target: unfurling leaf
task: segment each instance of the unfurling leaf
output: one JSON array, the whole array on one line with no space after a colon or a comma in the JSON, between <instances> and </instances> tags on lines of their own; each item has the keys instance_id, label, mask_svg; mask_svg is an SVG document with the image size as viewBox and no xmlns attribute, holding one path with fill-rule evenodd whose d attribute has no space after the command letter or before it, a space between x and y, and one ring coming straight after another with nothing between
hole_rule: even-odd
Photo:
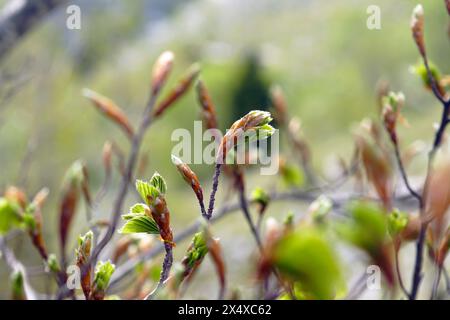
<instances>
[{"instance_id":1,"label":"unfurling leaf","mask_svg":"<svg viewBox=\"0 0 450 320\"><path fill-rule=\"evenodd\" d=\"M254 110L235 122L233 124L222 139L217 156L217 161L222 163L226 159L227 153L239 144L244 143L267 139L276 131L272 126L268 125L272 120L271 114L266 111Z\"/></svg>"},{"instance_id":2,"label":"unfurling leaf","mask_svg":"<svg viewBox=\"0 0 450 320\"><path fill-rule=\"evenodd\" d=\"M141 233L154 234L159 234L159 230L158 227L153 219L145 215L135 215L134 217L125 219L127 220L125 224L118 232L122 234Z\"/></svg>"},{"instance_id":3,"label":"unfurling leaf","mask_svg":"<svg viewBox=\"0 0 450 320\"><path fill-rule=\"evenodd\" d=\"M392 260L393 250L392 244L387 236L388 234L388 225L387 216L385 210L376 203L365 201L358 201L351 204L348 209L351 214L351 220L345 223L340 223L336 225L338 234L345 240L366 252L372 259L373 263L379 266L391 286L394 282L394 272Z\"/></svg>"},{"instance_id":4,"label":"unfurling leaf","mask_svg":"<svg viewBox=\"0 0 450 320\"><path fill-rule=\"evenodd\" d=\"M321 195L309 206L308 211L308 215L313 223L323 223L326 217L332 209L333 207L333 202L327 197L323 195Z\"/></svg>"},{"instance_id":5,"label":"unfurling leaf","mask_svg":"<svg viewBox=\"0 0 450 320\"><path fill-rule=\"evenodd\" d=\"M167 190L167 186L165 181L162 177L158 172L155 172L151 179L150 179L149 183L157 189L160 193L164 195L165 194Z\"/></svg>"},{"instance_id":6,"label":"unfurling leaf","mask_svg":"<svg viewBox=\"0 0 450 320\"><path fill-rule=\"evenodd\" d=\"M166 181L156 171L148 183L140 180L136 180L136 189L148 207L147 216L152 218L158 227L159 233L163 241L174 246L172 231L170 225L170 213L168 209L164 195L167 189ZM133 209L142 211L143 206L138 206ZM130 218L130 215L124 215L123 218L126 219ZM138 223L142 226L142 219L139 219ZM134 221L131 225L135 230ZM128 229L122 229L122 233ZM150 221L146 221L147 225Z\"/></svg>"},{"instance_id":7,"label":"unfurling leaf","mask_svg":"<svg viewBox=\"0 0 450 320\"><path fill-rule=\"evenodd\" d=\"M134 130L128 118L118 105L108 98L101 95L89 89L83 89L83 95L90 100L91 100L95 107L106 116L122 128L125 132L130 139L134 134Z\"/></svg>"},{"instance_id":8,"label":"unfurling leaf","mask_svg":"<svg viewBox=\"0 0 450 320\"><path fill-rule=\"evenodd\" d=\"M263 188L258 187L253 190L252 195L252 201L253 201L258 204L259 208L258 212L259 212L260 215L263 214L268 205L270 201L270 197L265 191Z\"/></svg>"},{"instance_id":9,"label":"unfurling leaf","mask_svg":"<svg viewBox=\"0 0 450 320\"><path fill-rule=\"evenodd\" d=\"M414 40L415 41L420 53L424 58L426 57L426 53L424 39L424 13L423 6L419 4L414 8L411 20L411 29Z\"/></svg>"},{"instance_id":10,"label":"unfurling leaf","mask_svg":"<svg viewBox=\"0 0 450 320\"><path fill-rule=\"evenodd\" d=\"M195 63L179 81L173 90L169 92L168 96L159 103L156 108L154 114L155 117L160 117L166 110L169 107L178 100L181 96L185 94L192 84L197 77L200 72L200 67Z\"/></svg>"},{"instance_id":11,"label":"unfurling leaf","mask_svg":"<svg viewBox=\"0 0 450 320\"><path fill-rule=\"evenodd\" d=\"M202 108L202 115L206 130L207 129L217 129L218 125L217 117L215 107L209 94L205 86L200 79L197 84L197 94L198 100Z\"/></svg>"},{"instance_id":12,"label":"unfurling leaf","mask_svg":"<svg viewBox=\"0 0 450 320\"><path fill-rule=\"evenodd\" d=\"M11 275L12 300L27 300L27 299L24 286L24 275L22 271L16 270Z\"/></svg>"},{"instance_id":13,"label":"unfurling leaf","mask_svg":"<svg viewBox=\"0 0 450 320\"><path fill-rule=\"evenodd\" d=\"M92 288L92 292L90 298L92 300L103 300L105 296L105 293L109 285L110 279L115 270L115 265L108 261L104 262L100 261L96 265L94 278Z\"/></svg>"},{"instance_id":14,"label":"unfurling leaf","mask_svg":"<svg viewBox=\"0 0 450 320\"><path fill-rule=\"evenodd\" d=\"M408 224L409 218L408 214L397 209L396 209L388 215L388 221L387 219L389 235L394 236L395 236L399 234L404 231Z\"/></svg>"},{"instance_id":15,"label":"unfurling leaf","mask_svg":"<svg viewBox=\"0 0 450 320\"><path fill-rule=\"evenodd\" d=\"M172 68L174 58L174 54L170 51L164 51L158 58L153 68L152 77L152 82L151 86L153 95L157 95L162 87L165 83L169 75Z\"/></svg>"},{"instance_id":16,"label":"unfurling leaf","mask_svg":"<svg viewBox=\"0 0 450 320\"><path fill-rule=\"evenodd\" d=\"M432 89L432 80L436 85L438 90L441 96L445 96L445 80L442 76L442 74L438 67L430 60L428 63L429 70L431 74L431 80L429 74L428 76L428 71L423 61L419 61L415 66L410 67L411 72L418 75L421 79L424 87L430 90Z\"/></svg>"},{"instance_id":17,"label":"unfurling leaf","mask_svg":"<svg viewBox=\"0 0 450 320\"><path fill-rule=\"evenodd\" d=\"M57 258L55 254L50 254L48 257L46 264L47 264L48 270L49 270L54 273L57 274L61 271L61 267L60 266Z\"/></svg>"},{"instance_id":18,"label":"unfurling leaf","mask_svg":"<svg viewBox=\"0 0 450 320\"><path fill-rule=\"evenodd\" d=\"M88 263L91 255L91 251L93 240L93 234L91 230L83 236L80 235L78 239L78 246L76 250L76 262L77 266L81 269ZM88 300L91 292L91 269L90 266L80 280L82 289L86 299Z\"/></svg>"},{"instance_id":19,"label":"unfurling leaf","mask_svg":"<svg viewBox=\"0 0 450 320\"><path fill-rule=\"evenodd\" d=\"M274 266L276 266L281 273L299 284L304 295L309 298L320 299L334 299L340 279L340 269L337 258L331 245L322 233L314 228L306 227L286 234L277 241L271 253L271 259Z\"/></svg>"},{"instance_id":20,"label":"unfurling leaf","mask_svg":"<svg viewBox=\"0 0 450 320\"><path fill-rule=\"evenodd\" d=\"M18 204L14 202L9 201L5 198L0 198L0 235L3 235L7 233L12 229L16 227L20 227L22 220L21 214L21 210Z\"/></svg>"},{"instance_id":21,"label":"unfurling leaf","mask_svg":"<svg viewBox=\"0 0 450 320\"><path fill-rule=\"evenodd\" d=\"M404 119L401 114L401 109L403 108L405 99L404 95L400 92L398 93L390 92L389 95L385 96L382 103L383 104L382 111L383 122L386 129L393 143L397 145L397 134L396 130L397 122L400 118L400 120Z\"/></svg>"},{"instance_id":22,"label":"unfurling leaf","mask_svg":"<svg viewBox=\"0 0 450 320\"><path fill-rule=\"evenodd\" d=\"M296 166L286 162L283 158L280 157L279 164L279 172L285 185L288 187L299 187L303 185L305 180L304 174L303 173L301 169Z\"/></svg>"}]
</instances>

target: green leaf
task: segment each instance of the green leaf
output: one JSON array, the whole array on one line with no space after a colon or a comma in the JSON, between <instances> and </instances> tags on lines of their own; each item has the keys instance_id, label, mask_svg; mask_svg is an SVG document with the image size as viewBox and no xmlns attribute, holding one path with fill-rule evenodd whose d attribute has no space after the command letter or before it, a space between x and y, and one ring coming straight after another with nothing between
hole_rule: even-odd
<instances>
[{"instance_id":1,"label":"green leaf","mask_svg":"<svg viewBox=\"0 0 450 320\"><path fill-rule=\"evenodd\" d=\"M285 164L280 168L280 172L283 180L287 187L298 187L303 185L304 181L304 176L302 171L296 166L291 165L289 164Z\"/></svg>"},{"instance_id":2,"label":"green leaf","mask_svg":"<svg viewBox=\"0 0 450 320\"><path fill-rule=\"evenodd\" d=\"M22 222L22 218L20 214L21 210L19 206L15 203L4 198L0 198L0 235L6 234L8 232L12 229L16 227L20 227Z\"/></svg>"},{"instance_id":3,"label":"green leaf","mask_svg":"<svg viewBox=\"0 0 450 320\"><path fill-rule=\"evenodd\" d=\"M141 203L140 203L133 205L130 209L130 213L139 214L145 214L146 205Z\"/></svg>"},{"instance_id":4,"label":"green leaf","mask_svg":"<svg viewBox=\"0 0 450 320\"><path fill-rule=\"evenodd\" d=\"M23 271L16 270L11 275L12 300L25 300L26 298L25 290L24 285L24 276L22 272Z\"/></svg>"},{"instance_id":5,"label":"green leaf","mask_svg":"<svg viewBox=\"0 0 450 320\"><path fill-rule=\"evenodd\" d=\"M154 186L160 193L165 194L167 189L167 186L165 181L161 175L157 172L156 171L150 180L150 185Z\"/></svg>"},{"instance_id":6,"label":"green leaf","mask_svg":"<svg viewBox=\"0 0 450 320\"><path fill-rule=\"evenodd\" d=\"M115 270L115 266L116 265L112 264L109 260L105 262L99 261L96 266L94 279L94 283L95 289L101 291L105 291L108 287L111 276Z\"/></svg>"},{"instance_id":7,"label":"green leaf","mask_svg":"<svg viewBox=\"0 0 450 320\"><path fill-rule=\"evenodd\" d=\"M388 230L391 235L394 236L398 234L405 229L408 223L409 219L409 217L407 213L397 210L399 209L394 209L394 211L390 213L387 220L388 226Z\"/></svg>"},{"instance_id":8,"label":"green leaf","mask_svg":"<svg viewBox=\"0 0 450 320\"><path fill-rule=\"evenodd\" d=\"M208 251L205 232L198 232L193 237L191 246L188 250L186 256L187 262L189 266L189 267L193 267L194 265L197 261L201 261L207 253Z\"/></svg>"},{"instance_id":9,"label":"green leaf","mask_svg":"<svg viewBox=\"0 0 450 320\"><path fill-rule=\"evenodd\" d=\"M314 228L309 227L300 229L294 232L286 234L277 244L274 250L274 263L281 273L295 281L300 285L306 296L317 299L331 299L335 297L341 278L340 268L332 246L323 233Z\"/></svg>"},{"instance_id":10,"label":"green leaf","mask_svg":"<svg viewBox=\"0 0 450 320\"><path fill-rule=\"evenodd\" d=\"M358 201L353 203L348 207L351 214L351 220L347 222L338 224L337 227L338 234L345 240L362 249L370 253L375 253L386 240L387 232L387 221L384 209L375 203L367 201Z\"/></svg>"},{"instance_id":11,"label":"green leaf","mask_svg":"<svg viewBox=\"0 0 450 320\"><path fill-rule=\"evenodd\" d=\"M267 194L263 188L259 187L258 187L254 189L252 193L252 200L260 204L265 206L269 203L270 199L269 195Z\"/></svg>"},{"instance_id":12,"label":"green leaf","mask_svg":"<svg viewBox=\"0 0 450 320\"><path fill-rule=\"evenodd\" d=\"M143 200L149 205L150 205L150 201L152 201L152 199L156 199L160 194L160 193L157 188L156 188L152 185L144 181L140 180L136 180L136 189L140 195Z\"/></svg>"},{"instance_id":13,"label":"green leaf","mask_svg":"<svg viewBox=\"0 0 450 320\"><path fill-rule=\"evenodd\" d=\"M431 85L428 75L427 70L423 62L421 60L418 64L413 67L412 66L412 71L421 77L422 81L425 86L430 87ZM438 68L433 62L429 61L429 66L432 76L435 80L435 81L439 82L441 78L441 73Z\"/></svg>"},{"instance_id":14,"label":"green leaf","mask_svg":"<svg viewBox=\"0 0 450 320\"><path fill-rule=\"evenodd\" d=\"M129 218L123 227L118 232L122 234L141 233L154 234L159 234L159 230L155 221L149 217L145 215L136 215L136 216Z\"/></svg>"}]
</instances>

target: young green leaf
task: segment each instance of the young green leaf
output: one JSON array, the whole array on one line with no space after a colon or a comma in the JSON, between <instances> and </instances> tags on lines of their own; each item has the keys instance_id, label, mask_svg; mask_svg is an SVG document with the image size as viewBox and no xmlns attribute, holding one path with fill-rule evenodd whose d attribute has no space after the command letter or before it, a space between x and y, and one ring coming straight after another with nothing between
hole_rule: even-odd
<instances>
[{"instance_id":1,"label":"young green leaf","mask_svg":"<svg viewBox=\"0 0 450 320\"><path fill-rule=\"evenodd\" d=\"M154 234L159 234L159 230L157 225L155 221L151 218L145 215L135 215L134 217L128 218L127 214L127 221L123 227L118 232L122 234L141 233Z\"/></svg>"}]
</instances>

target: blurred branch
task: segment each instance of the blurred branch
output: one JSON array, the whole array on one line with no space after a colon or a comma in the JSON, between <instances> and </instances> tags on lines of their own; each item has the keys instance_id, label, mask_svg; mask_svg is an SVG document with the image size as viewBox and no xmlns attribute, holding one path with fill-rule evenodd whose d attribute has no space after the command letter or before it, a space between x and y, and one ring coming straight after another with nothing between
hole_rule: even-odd
<instances>
[{"instance_id":1,"label":"blurred branch","mask_svg":"<svg viewBox=\"0 0 450 320\"><path fill-rule=\"evenodd\" d=\"M121 280L134 271L136 266L140 263L156 257L164 252L164 246L161 244L153 249L128 260L117 268L112 277L110 285L110 290L117 286ZM309 202L314 200L321 194L307 190L290 190L292 191L280 192L275 192L269 195L271 202L289 200L303 202ZM218 221L232 213L241 210L241 203L239 201L233 203L229 202L217 209L216 213L211 218L211 223ZM201 221L199 220L180 232L178 232L174 238L174 242L178 243L181 242L189 237L197 231L201 225ZM338 210L345 206L345 204L354 199L359 199L358 195L350 196L340 194L330 198L332 198L334 210ZM410 194L398 196L395 200L400 203L407 205L411 198ZM254 202L250 200L246 200L251 204Z\"/></svg>"},{"instance_id":2,"label":"blurred branch","mask_svg":"<svg viewBox=\"0 0 450 320\"><path fill-rule=\"evenodd\" d=\"M28 278L25 267L23 265L20 261L18 261L14 254L7 245L6 240L2 235L0 238L0 247L1 257L3 257L5 261L12 271L20 271L23 275L24 287L26 294L27 299L32 300L36 300L37 298L36 294L34 290L29 283Z\"/></svg>"},{"instance_id":3,"label":"blurred branch","mask_svg":"<svg viewBox=\"0 0 450 320\"><path fill-rule=\"evenodd\" d=\"M30 31L53 10L62 4L66 2L66 0L10 0L2 9L0 13L0 60L19 42L19 40Z\"/></svg>"}]
</instances>

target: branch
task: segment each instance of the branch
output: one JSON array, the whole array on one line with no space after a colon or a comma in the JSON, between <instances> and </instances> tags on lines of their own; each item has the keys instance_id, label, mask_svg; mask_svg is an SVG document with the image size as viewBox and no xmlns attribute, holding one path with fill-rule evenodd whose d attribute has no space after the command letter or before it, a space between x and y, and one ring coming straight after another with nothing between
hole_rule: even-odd
<instances>
[{"instance_id":1,"label":"branch","mask_svg":"<svg viewBox=\"0 0 450 320\"><path fill-rule=\"evenodd\" d=\"M160 245L148 251L128 260L117 268L112 277L110 284L109 289L113 290L126 276L134 271L136 265L143 261L146 261L155 257L164 252L164 245ZM308 202L315 200L320 194L306 190L293 190L285 192L274 192L269 195L272 202L289 200L293 201ZM232 213L237 211L242 208L239 202L232 203L228 203L219 208L211 219L211 223L218 221ZM193 235L201 226L201 218L176 235L173 242L179 243ZM333 206L335 210L342 208L347 202L358 198L340 194L342 195L335 195L332 197ZM398 196L395 200L401 203L407 203L411 198L410 194ZM246 200L251 204L253 202Z\"/></svg>"},{"instance_id":2,"label":"branch","mask_svg":"<svg viewBox=\"0 0 450 320\"><path fill-rule=\"evenodd\" d=\"M172 245L168 243L164 243L164 246L166 253L163 263L159 281L157 286L150 294L145 297L145 300L152 300L158 293L168 278L172 264L173 264L173 252Z\"/></svg>"},{"instance_id":3,"label":"branch","mask_svg":"<svg viewBox=\"0 0 450 320\"><path fill-rule=\"evenodd\" d=\"M29 282L25 267L23 265L20 261L18 261L13 252L9 249L7 245L6 240L3 236L0 236L0 251L7 264L12 271L18 271L23 274L24 288L26 294L27 300L34 300L38 299L37 294L31 286Z\"/></svg>"},{"instance_id":4,"label":"branch","mask_svg":"<svg viewBox=\"0 0 450 320\"><path fill-rule=\"evenodd\" d=\"M132 180L134 169L136 165L140 148L145 134L152 122L152 111L156 101L156 95L152 93L144 111L143 119L136 134L133 137L131 151L128 160L125 173L122 178L121 183L117 197L114 203L112 220L106 234L94 249L91 259L91 262L96 260L103 249L108 243L114 234L122 212L124 201L128 192L129 182Z\"/></svg>"},{"instance_id":5,"label":"branch","mask_svg":"<svg viewBox=\"0 0 450 320\"><path fill-rule=\"evenodd\" d=\"M4 58L7 53L16 46L20 39L26 35L29 32L52 11L59 6L67 2L64 0L10 0L3 8L0 13L0 59Z\"/></svg>"}]
</instances>

